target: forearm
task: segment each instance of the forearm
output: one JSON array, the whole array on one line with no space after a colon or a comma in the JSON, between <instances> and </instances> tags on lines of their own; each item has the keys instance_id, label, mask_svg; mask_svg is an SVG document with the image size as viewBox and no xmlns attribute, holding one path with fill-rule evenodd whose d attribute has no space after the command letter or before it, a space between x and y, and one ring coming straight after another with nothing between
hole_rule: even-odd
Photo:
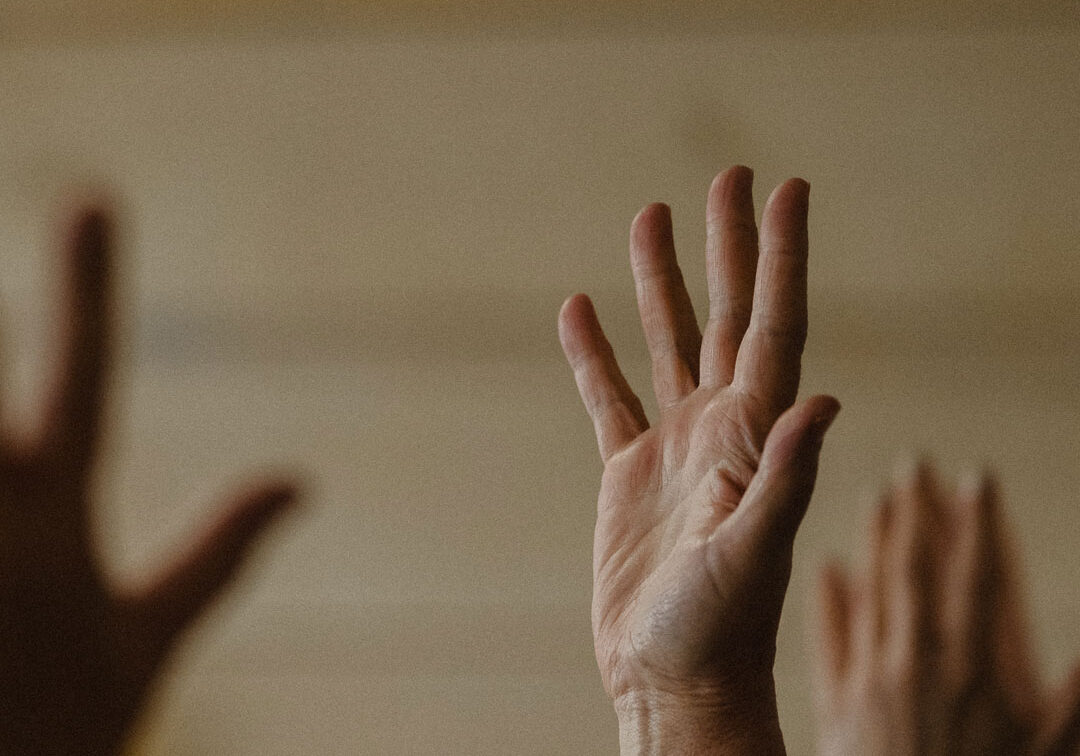
<instances>
[{"instance_id":1,"label":"forearm","mask_svg":"<svg viewBox=\"0 0 1080 756\"><path fill-rule=\"evenodd\" d=\"M779 722L771 678L768 683L720 701L711 696L703 696L698 700L656 691L635 691L624 694L615 701L620 733L620 751L623 755L668 754L699 754L771 756L782 756L786 754Z\"/></svg>"}]
</instances>

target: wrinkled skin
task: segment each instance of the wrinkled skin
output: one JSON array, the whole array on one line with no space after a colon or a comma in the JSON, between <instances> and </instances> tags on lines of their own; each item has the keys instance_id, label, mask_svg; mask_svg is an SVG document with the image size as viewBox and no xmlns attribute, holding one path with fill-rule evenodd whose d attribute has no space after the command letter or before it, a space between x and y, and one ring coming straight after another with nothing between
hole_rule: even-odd
<instances>
[{"instance_id":1,"label":"wrinkled skin","mask_svg":"<svg viewBox=\"0 0 1080 756\"><path fill-rule=\"evenodd\" d=\"M62 358L43 419L30 435L0 441L0 754L81 755L118 753L167 656L181 634L229 580L253 540L295 497L292 483L266 480L250 485L223 508L221 515L176 563L140 586L111 585L105 578L92 538L90 490L101 421L112 317L110 284L111 220L102 208L89 208L73 221L64 251L67 271Z\"/></svg>"},{"instance_id":2,"label":"wrinkled skin","mask_svg":"<svg viewBox=\"0 0 1080 756\"><path fill-rule=\"evenodd\" d=\"M876 510L869 538L869 563L865 573L853 579L835 564L823 570L820 581L820 618L815 657L821 661L816 681L821 753L903 756L1068 756L1080 747L1080 666L1057 691L1043 691L1035 671L1019 593L1019 584L1011 540L1005 531L996 486L988 476L970 481L948 496L925 462L902 474Z\"/></svg>"},{"instance_id":3,"label":"wrinkled skin","mask_svg":"<svg viewBox=\"0 0 1080 756\"><path fill-rule=\"evenodd\" d=\"M652 428L622 374L587 296L571 296L560 313L560 338L596 432L604 467L598 504L594 548L593 632L602 681L623 721L633 708L710 708L694 749L708 745L704 740L738 730L765 731L758 745L781 751L772 678L776 634L791 567L793 540L813 489L822 437L839 408L837 400L820 395L794 407L807 326L806 287L808 184L795 178L775 189L763 212L760 244L755 220L749 168L735 167L716 177L707 201L709 320L701 333L675 257L669 208L650 204L632 223L630 257L661 417ZM691 748L690 733L684 743L662 749L671 752Z\"/></svg>"}]
</instances>

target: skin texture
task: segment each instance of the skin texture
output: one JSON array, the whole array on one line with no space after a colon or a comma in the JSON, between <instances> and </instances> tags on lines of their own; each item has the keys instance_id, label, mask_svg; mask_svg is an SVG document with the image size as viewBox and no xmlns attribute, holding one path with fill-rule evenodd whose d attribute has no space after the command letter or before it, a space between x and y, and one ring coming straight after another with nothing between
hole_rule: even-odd
<instances>
[{"instance_id":1,"label":"skin texture","mask_svg":"<svg viewBox=\"0 0 1080 756\"><path fill-rule=\"evenodd\" d=\"M662 204L647 205L632 222L629 256L661 415L652 427L622 374L588 297L576 294L564 303L559 320L560 339L595 430L604 467L595 529L592 621L596 654L604 686L615 702L623 753L783 753L772 676L777 628L790 573L794 535L811 497L823 435L840 408L834 398L818 395L794 407L807 328L806 288L808 184L795 178L775 189L764 208L759 242L752 197L752 171L739 165L716 177L707 199L709 319L701 332L674 253L670 211Z\"/></svg>"},{"instance_id":2,"label":"skin texture","mask_svg":"<svg viewBox=\"0 0 1080 756\"><path fill-rule=\"evenodd\" d=\"M91 207L74 216L64 247L66 275L61 359L47 406L38 427L22 438L6 437L0 443L0 753L38 755L118 753L168 655L182 633L231 579L253 541L295 499L295 485L282 479L249 483L221 508L221 514L177 561L141 585L121 586L108 583L93 543L91 490L95 458L101 432L104 392L110 349L112 220L103 208Z\"/></svg>"},{"instance_id":3,"label":"skin texture","mask_svg":"<svg viewBox=\"0 0 1080 756\"><path fill-rule=\"evenodd\" d=\"M877 508L869 533L869 560L865 572L852 579L834 564L824 569L819 580L820 617L814 657L820 661L815 690L820 720L820 753L913 756L1021 755L1066 756L1080 748L1080 665L1057 690L1044 692L1035 672L1029 634L1025 627L1013 544L1006 531L996 485L990 476L970 479L953 492L946 492L925 461L900 474Z\"/></svg>"}]
</instances>

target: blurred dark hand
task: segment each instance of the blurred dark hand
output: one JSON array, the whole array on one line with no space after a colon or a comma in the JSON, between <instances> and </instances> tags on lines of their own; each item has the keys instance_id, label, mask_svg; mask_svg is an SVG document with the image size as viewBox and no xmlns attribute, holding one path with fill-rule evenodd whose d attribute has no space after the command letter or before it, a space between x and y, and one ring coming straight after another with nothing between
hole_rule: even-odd
<instances>
[{"instance_id":1,"label":"blurred dark hand","mask_svg":"<svg viewBox=\"0 0 1080 756\"><path fill-rule=\"evenodd\" d=\"M925 463L902 475L876 511L869 538L869 565L865 573L852 580L836 565L824 569L820 582L820 619L815 657L820 663L815 687L820 721L820 753L834 756L861 754L868 756L1066 756L1076 753L1080 742L1080 665L1057 691L1044 691L1036 673L1021 601L1013 547L1003 522L996 487L990 477L971 481L948 496Z\"/></svg>"},{"instance_id":2,"label":"blurred dark hand","mask_svg":"<svg viewBox=\"0 0 1080 756\"><path fill-rule=\"evenodd\" d=\"M823 435L840 407L835 399L819 395L795 407L807 321L806 293L808 184L795 178L775 189L764 208L759 246L749 168L735 167L715 178L707 201L709 320L702 335L675 256L670 213L666 205L650 205L639 213L631 228L630 259L661 414L653 428L623 376L588 298L580 294L565 302L559 319L561 342L594 425L604 466L595 533L592 620L596 654L605 689L615 702L624 753L783 753L772 674L777 629L790 574L794 536L811 497Z\"/></svg>"},{"instance_id":3,"label":"blurred dark hand","mask_svg":"<svg viewBox=\"0 0 1080 756\"><path fill-rule=\"evenodd\" d=\"M225 505L220 516L175 564L140 586L108 585L92 541L90 485L101 422L111 326L110 267L113 222L104 210L95 208L83 212L71 226L64 255L67 271L62 361L46 412L36 432L28 439L5 439L0 446L0 754L109 754L120 748L168 654L178 638L233 575L249 545L295 497L294 485L286 481L256 482Z\"/></svg>"}]
</instances>

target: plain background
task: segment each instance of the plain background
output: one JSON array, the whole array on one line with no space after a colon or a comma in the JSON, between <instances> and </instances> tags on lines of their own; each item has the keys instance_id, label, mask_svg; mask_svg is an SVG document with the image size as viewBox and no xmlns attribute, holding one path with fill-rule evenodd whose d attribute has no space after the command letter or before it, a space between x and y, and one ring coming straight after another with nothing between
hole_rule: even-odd
<instances>
[{"instance_id":1,"label":"plain background","mask_svg":"<svg viewBox=\"0 0 1080 756\"><path fill-rule=\"evenodd\" d=\"M811 181L811 322L802 393L834 392L845 407L825 446L817 494L799 538L776 664L782 723L792 753L809 753L814 742L807 639L814 570L829 555L856 560L872 502L899 457L913 449L935 454L948 477L987 463L999 471L1024 553L1034 630L1047 678L1056 677L1080 651L1076 545L1080 526L1080 303L1080 3L844 3L602 3L269 2L141 4L130 0L9 0L0 9L0 312L10 422L25 422L39 397L55 314L55 229L65 199L89 186L110 186L123 210L122 333L99 510L104 554L120 576L166 559L245 470L295 465L312 481L306 511L270 537L242 581L183 647L140 738L145 754L615 753L616 723L595 671L588 619L592 525L600 468L591 431L556 339L555 313L569 293L590 292L632 383L653 407L625 249L629 220L648 201L671 203L683 268L698 306L704 307L704 197L713 174L737 161L755 167L758 206L781 179L797 174Z\"/></svg>"}]
</instances>

